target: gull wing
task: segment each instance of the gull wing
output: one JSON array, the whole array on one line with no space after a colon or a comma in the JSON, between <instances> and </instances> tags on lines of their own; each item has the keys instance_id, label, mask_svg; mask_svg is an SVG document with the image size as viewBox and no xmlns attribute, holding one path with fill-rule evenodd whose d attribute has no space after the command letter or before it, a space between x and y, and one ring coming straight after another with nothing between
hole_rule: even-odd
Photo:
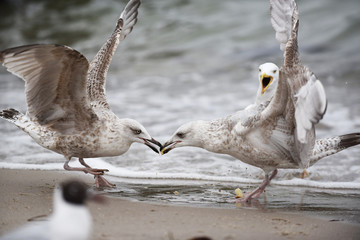
<instances>
[{"instance_id":1,"label":"gull wing","mask_svg":"<svg viewBox=\"0 0 360 240\"><path fill-rule=\"evenodd\" d=\"M279 41L281 50L284 51L284 58L285 62L292 61L297 63L299 62L298 55L297 34L299 21L298 16L298 12L296 3L292 0L270 0L270 6L271 22L274 29L276 33L275 38ZM295 48L290 51L289 52L290 48Z\"/></svg>"},{"instance_id":2,"label":"gull wing","mask_svg":"<svg viewBox=\"0 0 360 240\"><path fill-rule=\"evenodd\" d=\"M25 80L25 87L28 110L28 115L32 121L36 121L42 125L46 125L63 134L72 133L86 129L97 117L90 107L90 103L87 98L86 89L86 80L89 63L85 57L77 51L65 46L55 45L37 44L39 45L30 45L11 48L0 52L0 61L7 70Z\"/></svg>"},{"instance_id":3,"label":"gull wing","mask_svg":"<svg viewBox=\"0 0 360 240\"><path fill-rule=\"evenodd\" d=\"M299 58L297 38L299 22L297 7L295 1L277 0L270 0L271 18L272 24L276 32L276 38L280 43L280 47L284 52L284 65L280 71L280 76L278 88L272 101L269 106L264 112L264 118L276 115L282 113L289 125L293 125L295 137L295 148L293 152L293 156L301 165L306 166L308 162L315 140L315 130L314 125L321 120L326 111L327 103L325 91L322 84L310 70L306 67L301 65Z\"/></svg>"},{"instance_id":4,"label":"gull wing","mask_svg":"<svg viewBox=\"0 0 360 240\"><path fill-rule=\"evenodd\" d=\"M284 65L281 70L280 81L284 83L286 82L288 86L290 104L288 104L286 113L292 115L287 117L288 119L295 115L296 131L297 139L301 144L305 144L310 139L306 137L310 132L314 132L314 124L318 123L322 118L326 111L327 101L325 91L322 84L310 70L306 67L301 65L299 58L297 38L299 22L297 7L295 1L290 1L281 0L277 1L271 1L271 13L273 25L277 35L281 35L288 39L285 46L284 59ZM287 27L283 27L283 28L287 34L280 34L281 27L275 24L279 22L278 18L284 20L289 21L287 25L285 21L281 22ZM278 10L280 5L283 10ZM289 27L291 27L290 36L289 33ZM283 93L277 92L278 95ZM294 107L294 111L290 109ZM290 13L292 13L290 18Z\"/></svg>"},{"instance_id":5,"label":"gull wing","mask_svg":"<svg viewBox=\"0 0 360 240\"><path fill-rule=\"evenodd\" d=\"M276 38L280 44L280 48L284 53L284 66L280 69L278 86L273 98L267 108L262 111L261 116L258 116L258 121L260 124L263 120L270 119L283 114L286 108L288 108L288 100L292 98L291 81L288 81L289 74L285 75L284 67L291 68L297 68L300 63L298 55L297 35L299 22L297 6L294 0L270 0L270 6L271 22L276 34ZM296 81L295 77L292 81Z\"/></svg>"},{"instance_id":6,"label":"gull wing","mask_svg":"<svg viewBox=\"0 0 360 240\"><path fill-rule=\"evenodd\" d=\"M87 93L92 105L104 107L110 110L109 104L107 103L105 86L106 84L106 77L110 64L112 58L120 41L124 40L126 37L132 30L137 21L138 9L140 5L140 0L130 0L119 17L116 27L114 31L110 37L107 41L101 48L92 61L90 65L88 76L87 85Z\"/></svg>"},{"instance_id":7,"label":"gull wing","mask_svg":"<svg viewBox=\"0 0 360 240\"><path fill-rule=\"evenodd\" d=\"M322 119L326 111L327 105L326 93L322 84L308 68L304 67L300 67L293 72L291 68L286 70L283 76L287 81L289 85L290 95L289 103L287 109L287 115L292 114L289 116L285 116L289 119L294 117L296 125L296 135L299 142L304 144L308 142L309 138L307 137L308 133L314 131L314 125Z\"/></svg>"}]
</instances>

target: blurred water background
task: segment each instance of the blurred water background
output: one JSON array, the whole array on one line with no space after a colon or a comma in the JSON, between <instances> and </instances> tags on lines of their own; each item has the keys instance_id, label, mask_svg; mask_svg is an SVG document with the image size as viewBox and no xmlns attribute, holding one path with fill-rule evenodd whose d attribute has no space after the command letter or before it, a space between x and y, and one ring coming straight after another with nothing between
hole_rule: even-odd
<instances>
[{"instance_id":1,"label":"blurred water background","mask_svg":"<svg viewBox=\"0 0 360 240\"><path fill-rule=\"evenodd\" d=\"M139 20L132 33L120 44L108 73L107 90L108 99L113 110L119 117L133 118L142 123L153 137L162 142L166 141L180 125L192 120L212 120L240 110L253 103L258 85L257 79L258 65L270 61L282 66L282 55L270 22L268 0L251 0L143 0L139 13ZM166 202L234 208L234 189L240 187L244 190L253 189L264 177L262 170L245 164L229 156L213 154L197 148L179 148L164 156L158 156L142 145L135 143L126 154L117 157L86 160L91 166L110 169L111 180L117 183L117 188L109 191L114 195L143 201ZM317 127L317 137L330 137L360 130L360 2L356 0L303 0L298 2L300 14L299 45L302 63L308 66L323 83L328 97L328 108L325 117ZM105 1L85 0L63 1L29 0L2 0L0 4L0 49L35 43L56 43L70 46L83 53L90 61L113 30L117 19L127 1ZM255 207L289 209L296 209L328 215L337 220L347 220L360 222L360 147L358 146L321 160L307 171L311 174L305 179L299 179L300 170L281 170L267 191L266 199L262 198ZM6 121L0 121L0 168L62 169L64 158L39 146L27 135ZM12 107L26 113L24 81L0 68L0 109Z\"/></svg>"}]
</instances>

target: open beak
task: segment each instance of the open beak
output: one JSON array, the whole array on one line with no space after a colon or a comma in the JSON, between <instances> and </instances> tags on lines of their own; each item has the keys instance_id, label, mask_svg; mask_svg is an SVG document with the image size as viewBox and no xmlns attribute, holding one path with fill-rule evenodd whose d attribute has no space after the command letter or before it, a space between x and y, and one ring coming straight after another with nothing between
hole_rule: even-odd
<instances>
[{"instance_id":1,"label":"open beak","mask_svg":"<svg viewBox=\"0 0 360 240\"><path fill-rule=\"evenodd\" d=\"M163 155L167 153L176 147L177 144L181 142L182 141L174 141L176 142L169 141L171 142L166 142L163 147L160 148L160 152L162 156Z\"/></svg>"},{"instance_id":2,"label":"open beak","mask_svg":"<svg viewBox=\"0 0 360 240\"><path fill-rule=\"evenodd\" d=\"M162 144L153 138L149 139L141 138L139 138L143 140L145 145L152 149L154 152L159 153L159 151L156 147L151 144L153 144L157 145L161 149L163 148Z\"/></svg>"},{"instance_id":3,"label":"open beak","mask_svg":"<svg viewBox=\"0 0 360 240\"><path fill-rule=\"evenodd\" d=\"M262 96L270 85L273 80L273 77L265 74L264 72L260 77L261 87L262 87L261 92L261 94Z\"/></svg>"}]
</instances>

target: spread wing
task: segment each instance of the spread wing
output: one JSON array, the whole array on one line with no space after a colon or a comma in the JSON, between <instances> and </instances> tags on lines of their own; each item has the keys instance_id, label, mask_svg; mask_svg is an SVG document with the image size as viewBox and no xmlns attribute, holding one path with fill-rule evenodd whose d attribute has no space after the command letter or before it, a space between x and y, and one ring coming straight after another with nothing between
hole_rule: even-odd
<instances>
[{"instance_id":1,"label":"spread wing","mask_svg":"<svg viewBox=\"0 0 360 240\"><path fill-rule=\"evenodd\" d=\"M270 140L274 143L281 142L281 138L287 135L291 134L295 135L293 144L284 144L294 160L302 167L307 167L315 141L315 130L314 125L320 121L325 113L327 104L325 91L321 83L309 69L301 65L299 58L297 38L299 22L297 6L294 0L270 0L271 18L272 24L276 32L276 39L280 42L280 46L284 53L284 64L280 71L278 85L274 95L269 104L265 109L254 115L251 120L251 127L237 126L236 128L237 132L244 134L248 131L257 127L262 127L266 126L271 122L275 124L275 128L272 136ZM281 119L281 127L288 129L286 134L280 134L275 131L276 127Z\"/></svg>"},{"instance_id":2,"label":"spread wing","mask_svg":"<svg viewBox=\"0 0 360 240\"><path fill-rule=\"evenodd\" d=\"M31 120L38 122L64 134L72 133L88 128L92 121L97 117L91 109L86 92L86 78L89 64L86 58L78 52L68 47L59 45L42 45L30 45L11 48L0 52L0 62L12 73L22 78L25 82L26 97L28 109L28 114Z\"/></svg>"},{"instance_id":3,"label":"spread wing","mask_svg":"<svg viewBox=\"0 0 360 240\"><path fill-rule=\"evenodd\" d=\"M108 71L112 57L114 54L118 45L132 30L137 21L138 9L140 5L140 0L131 0L126 6L119 18L116 27L114 31L110 37L107 41L102 47L91 62L88 76L87 89L89 98L93 106L101 106L109 109L110 108L107 102L105 88L107 71Z\"/></svg>"},{"instance_id":4,"label":"spread wing","mask_svg":"<svg viewBox=\"0 0 360 240\"><path fill-rule=\"evenodd\" d=\"M299 22L297 6L294 0L290 1L282 0L275 1L271 0L271 9L272 23L275 30L277 38L282 45L287 38L285 46L284 59L284 65L281 70L282 73L280 81L288 84L290 106L288 103L286 114L289 115L295 115L296 129L297 140L302 144L305 144L309 141L311 141L307 135L314 131L314 125L320 121L325 113L327 104L325 91L321 83L316 77L308 68L301 65L299 58L297 38ZM288 108L294 108L294 111L293 111ZM281 94L279 91L275 94ZM280 24L284 24L283 28ZM291 116L287 116L287 118L291 118Z\"/></svg>"},{"instance_id":5,"label":"spread wing","mask_svg":"<svg viewBox=\"0 0 360 240\"><path fill-rule=\"evenodd\" d=\"M294 99L293 96L305 82L298 82L299 78L293 76L290 74L297 74L295 70L301 65L299 60L298 53L297 36L299 23L297 6L294 0L270 0L270 6L271 22L276 34L276 39L280 42L280 47L284 52L284 65L281 69L279 75L279 80L277 89L268 107L262 113L262 119L266 119L273 118L284 113L285 109L289 107L288 102L289 99ZM287 69L291 69L290 73L285 73ZM296 84L296 90L294 87Z\"/></svg>"},{"instance_id":6,"label":"spread wing","mask_svg":"<svg viewBox=\"0 0 360 240\"><path fill-rule=\"evenodd\" d=\"M275 31L275 37L279 42L281 51L285 51L286 44L288 43L293 27L294 22L293 18L297 18L297 10L295 1L287 0L270 0L270 7L271 23ZM296 11L296 13L293 12Z\"/></svg>"},{"instance_id":7,"label":"spread wing","mask_svg":"<svg viewBox=\"0 0 360 240\"><path fill-rule=\"evenodd\" d=\"M315 141L315 130L314 125L321 120L326 111L327 102L325 91L322 84L308 68L301 65L299 58L297 38L299 22L297 6L294 0L289 1L285 0L270 0L271 12L271 18L272 24L276 32L276 38L280 43L280 47L284 52L284 65L281 69L280 74L279 84L273 100L267 110L267 115L277 114L279 110L284 111L283 115L289 124L293 124L295 139L295 149L293 156L301 165L306 166Z\"/></svg>"},{"instance_id":8,"label":"spread wing","mask_svg":"<svg viewBox=\"0 0 360 240\"><path fill-rule=\"evenodd\" d=\"M289 82L291 99L289 99L291 105L287 108L294 108L294 111L287 111L287 114L294 114L296 126L296 133L297 139L300 143L305 144L310 140L308 136L309 132L314 132L314 125L320 121L323 117L326 111L327 105L326 93L322 84L316 77L308 68L304 67L300 67L298 72L290 71L293 69L288 69L283 76ZM290 118L291 116L286 117Z\"/></svg>"}]
</instances>

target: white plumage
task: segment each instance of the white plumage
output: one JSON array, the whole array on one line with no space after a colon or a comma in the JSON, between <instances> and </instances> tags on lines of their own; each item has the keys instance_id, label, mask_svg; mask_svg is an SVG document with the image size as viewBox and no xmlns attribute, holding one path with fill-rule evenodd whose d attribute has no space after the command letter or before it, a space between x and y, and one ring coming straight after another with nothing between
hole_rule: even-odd
<instances>
[{"instance_id":1,"label":"white plumage","mask_svg":"<svg viewBox=\"0 0 360 240\"><path fill-rule=\"evenodd\" d=\"M2 236L0 240L70 240L86 240L90 239L92 231L92 217L85 203L89 200L94 199L94 194L88 191L86 185L80 182L71 180L61 184L61 187L55 188L53 199L53 212L48 219L40 221L35 220L17 229Z\"/></svg>"}]
</instances>

